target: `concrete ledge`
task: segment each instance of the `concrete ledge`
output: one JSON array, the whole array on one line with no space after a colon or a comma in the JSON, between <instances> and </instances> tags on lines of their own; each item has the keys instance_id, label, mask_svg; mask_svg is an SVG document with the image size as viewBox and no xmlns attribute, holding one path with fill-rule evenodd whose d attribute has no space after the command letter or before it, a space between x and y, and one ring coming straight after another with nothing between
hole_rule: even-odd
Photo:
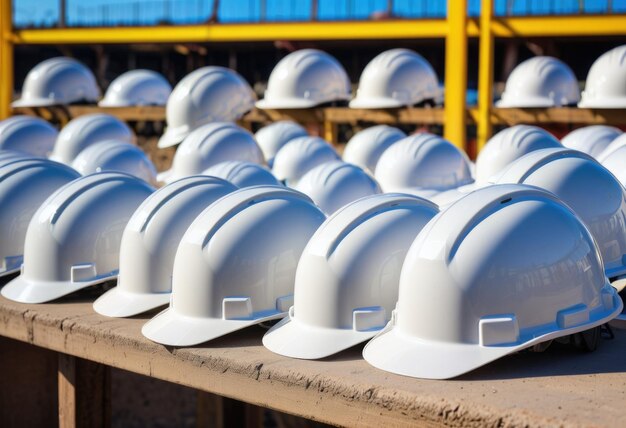
<instances>
[{"instance_id":1,"label":"concrete ledge","mask_svg":"<svg viewBox=\"0 0 626 428\"><path fill-rule=\"evenodd\" d=\"M626 426L626 413L623 409L626 398L626 332L617 331L615 340L604 341L596 352L587 354L568 349L555 347L543 353L522 353L508 357L456 380L448 381L431 381L405 378L374 369L362 360L359 346L335 357L320 361L293 360L273 354L261 346L262 328L253 327L200 347L179 349L161 346L144 339L139 330L148 317L128 319L111 319L96 314L91 307L92 295L61 300L52 304L28 305L11 302L0 297L0 335L63 353L262 406L328 423L352 426L400 426L416 424L458 426L533 426L550 425L573 426Z\"/></svg>"}]
</instances>

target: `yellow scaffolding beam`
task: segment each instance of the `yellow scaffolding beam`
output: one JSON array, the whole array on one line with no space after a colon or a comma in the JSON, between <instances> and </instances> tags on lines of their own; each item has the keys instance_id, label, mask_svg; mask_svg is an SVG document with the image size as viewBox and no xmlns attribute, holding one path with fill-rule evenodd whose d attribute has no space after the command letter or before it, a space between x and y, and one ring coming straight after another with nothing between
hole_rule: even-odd
<instances>
[{"instance_id":1,"label":"yellow scaffolding beam","mask_svg":"<svg viewBox=\"0 0 626 428\"><path fill-rule=\"evenodd\" d=\"M494 36L500 38L554 37L589 36L619 36L626 35L626 14L616 14L614 15L591 15L563 16L540 16L524 17L496 18L492 19L492 31Z\"/></svg>"},{"instance_id":2,"label":"yellow scaffolding beam","mask_svg":"<svg viewBox=\"0 0 626 428\"><path fill-rule=\"evenodd\" d=\"M466 129L466 100L467 78L467 33L466 20L467 0L448 0L447 13L448 28L445 45L445 71L444 118L444 137L461 149L465 149Z\"/></svg>"},{"instance_id":3,"label":"yellow scaffolding beam","mask_svg":"<svg viewBox=\"0 0 626 428\"><path fill-rule=\"evenodd\" d=\"M12 21L11 0L0 0L0 120L9 117L11 113L10 102L11 104L13 93L13 47L11 41Z\"/></svg>"},{"instance_id":4,"label":"yellow scaffolding beam","mask_svg":"<svg viewBox=\"0 0 626 428\"><path fill-rule=\"evenodd\" d=\"M494 58L494 38L492 32L492 28L493 0L481 0L480 32L479 43L478 93L478 110L477 133L477 153L482 149L492 133L491 112L493 101L493 80Z\"/></svg>"}]
</instances>

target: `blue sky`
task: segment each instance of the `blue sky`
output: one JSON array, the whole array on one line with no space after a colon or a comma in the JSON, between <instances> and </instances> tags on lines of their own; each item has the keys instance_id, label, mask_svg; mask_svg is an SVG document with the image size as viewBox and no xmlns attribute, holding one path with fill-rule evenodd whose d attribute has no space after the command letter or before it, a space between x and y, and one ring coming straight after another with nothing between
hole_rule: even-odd
<instances>
[{"instance_id":1,"label":"blue sky","mask_svg":"<svg viewBox=\"0 0 626 428\"><path fill-rule=\"evenodd\" d=\"M70 25L154 24L164 20L175 23L196 23L205 21L212 11L212 0L66 0L68 7L67 19ZM318 15L320 20L366 19L373 13L386 10L387 0L318 0ZM510 14L520 15L537 14L560 14L577 13L579 0L495 0L496 15L504 15L508 9ZM59 15L58 0L14 0L14 20L18 26L31 25L55 25ZM307 20L310 16L311 0L263 0L268 7L264 18L269 21L290 21ZM260 20L262 0L221 0L218 16L222 22L254 22ZM394 0L394 15L416 18L445 16L446 0ZM610 0L584 0L584 8L587 13L606 13ZM613 10L617 12L626 13L626 0L612 0ZM468 0L469 15L478 15L480 0Z\"/></svg>"}]
</instances>

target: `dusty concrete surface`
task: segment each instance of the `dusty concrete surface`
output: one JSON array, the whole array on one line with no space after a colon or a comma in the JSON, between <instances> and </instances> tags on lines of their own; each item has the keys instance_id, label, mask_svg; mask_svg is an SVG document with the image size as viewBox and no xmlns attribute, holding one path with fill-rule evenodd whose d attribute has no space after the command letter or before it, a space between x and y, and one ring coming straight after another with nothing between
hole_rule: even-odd
<instances>
[{"instance_id":1,"label":"dusty concrete surface","mask_svg":"<svg viewBox=\"0 0 626 428\"><path fill-rule=\"evenodd\" d=\"M562 348L554 348L542 354L522 353L508 357L456 380L432 381L406 378L376 370L363 361L360 355L361 346L322 361L306 361L289 359L271 353L261 346L262 329L258 327L248 329L199 347L179 349L155 344L141 337L140 328L148 317L129 319L110 319L94 313L91 306L93 295L63 299L51 304L33 305L17 304L0 297L0 335L23 341L127 370L324 422L355 426L399 426L421 423L457 426L626 426L626 413L623 409L626 398L626 332L617 332L615 340L603 342L598 351L588 354Z\"/></svg>"}]
</instances>

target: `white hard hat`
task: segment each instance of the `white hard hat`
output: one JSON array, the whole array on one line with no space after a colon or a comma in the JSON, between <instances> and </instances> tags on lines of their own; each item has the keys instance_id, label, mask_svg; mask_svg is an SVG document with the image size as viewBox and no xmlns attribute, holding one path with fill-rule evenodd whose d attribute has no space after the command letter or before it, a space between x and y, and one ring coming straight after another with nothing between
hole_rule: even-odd
<instances>
[{"instance_id":1,"label":"white hard hat","mask_svg":"<svg viewBox=\"0 0 626 428\"><path fill-rule=\"evenodd\" d=\"M350 103L350 108L363 108L367 109L386 108L397 108L405 106L411 106L426 100L436 100L439 95L438 77L429 62L416 52L408 49L391 49L380 54L368 63L361 75L356 96Z\"/></svg>"},{"instance_id":2,"label":"white hard hat","mask_svg":"<svg viewBox=\"0 0 626 428\"><path fill-rule=\"evenodd\" d=\"M561 144L565 147L581 151L590 155L597 159L599 154L604 151L615 138L622 134L621 130L615 127L602 125L594 125L575 129L561 139Z\"/></svg>"},{"instance_id":3,"label":"white hard hat","mask_svg":"<svg viewBox=\"0 0 626 428\"><path fill-rule=\"evenodd\" d=\"M267 168L261 165L255 163L238 161L226 161L217 164L205 170L202 174L221 178L230 182L239 188L256 186L261 185L273 185L280 186L281 184Z\"/></svg>"},{"instance_id":4,"label":"white hard hat","mask_svg":"<svg viewBox=\"0 0 626 428\"><path fill-rule=\"evenodd\" d=\"M53 300L89 286L115 279L118 272L120 243L123 230L134 211L154 189L143 181L129 175L118 173L99 173L77 179L60 188L43 202L28 225L24 247L24 260L20 275L2 288L1 293L5 298L24 303L41 303Z\"/></svg>"},{"instance_id":5,"label":"white hard hat","mask_svg":"<svg viewBox=\"0 0 626 428\"><path fill-rule=\"evenodd\" d=\"M160 73L150 70L139 69L125 72L111 82L106 92L104 97L98 104L99 106L108 107L141 106L151 105L160 106L166 105L167 100L172 90L172 88L168 81Z\"/></svg>"},{"instance_id":6,"label":"white hard hat","mask_svg":"<svg viewBox=\"0 0 626 428\"><path fill-rule=\"evenodd\" d=\"M623 307L621 300L606 278L601 257L593 238L578 216L554 195L531 186L517 185L495 185L475 191L434 217L419 234L409 249L401 270L398 303L390 322L365 348L363 354L367 362L383 370L411 377L445 379L461 375L506 355L537 344L600 326L616 316Z\"/></svg>"},{"instance_id":7,"label":"white hard hat","mask_svg":"<svg viewBox=\"0 0 626 428\"><path fill-rule=\"evenodd\" d=\"M480 188L486 187L491 185L494 183L479 183L474 182L469 184L448 190L432 195L428 199L437 204L441 210L445 209L458 200L464 197L470 193Z\"/></svg>"},{"instance_id":8,"label":"white hard hat","mask_svg":"<svg viewBox=\"0 0 626 428\"><path fill-rule=\"evenodd\" d=\"M295 189L309 196L326 215L330 215L342 207L360 198L382 193L378 183L367 173L357 166L339 161L332 161L317 166L305 174L298 182Z\"/></svg>"},{"instance_id":9,"label":"white hard hat","mask_svg":"<svg viewBox=\"0 0 626 428\"><path fill-rule=\"evenodd\" d=\"M44 157L48 156L53 149L58 133L56 129L46 121L36 117L28 116L14 116L0 122L0 150L13 150L25 153L34 156Z\"/></svg>"},{"instance_id":10,"label":"white hard hat","mask_svg":"<svg viewBox=\"0 0 626 428\"><path fill-rule=\"evenodd\" d=\"M44 159L17 159L0 167L0 212L0 278L19 271L23 260L24 244L27 227L32 217L43 201L59 188L80 176L76 171L62 164Z\"/></svg>"},{"instance_id":11,"label":"white hard hat","mask_svg":"<svg viewBox=\"0 0 626 428\"><path fill-rule=\"evenodd\" d=\"M323 163L338 160L339 156L333 147L326 141L318 137L300 137L292 140L282 147L276 155L274 161L272 171L276 178L284 182L290 187L294 187L301 178L309 171L315 167Z\"/></svg>"},{"instance_id":12,"label":"white hard hat","mask_svg":"<svg viewBox=\"0 0 626 428\"><path fill-rule=\"evenodd\" d=\"M593 64L589 71L581 100L578 106L585 108L626 108L626 45L621 45L601 55Z\"/></svg>"},{"instance_id":13,"label":"white hard hat","mask_svg":"<svg viewBox=\"0 0 626 428\"><path fill-rule=\"evenodd\" d=\"M12 107L36 107L56 105L64 105L81 102L88 103L96 103L101 94L95 78L92 72L80 62L66 57L58 57L43 61L29 71L23 84L21 98L12 103Z\"/></svg>"},{"instance_id":14,"label":"white hard hat","mask_svg":"<svg viewBox=\"0 0 626 428\"><path fill-rule=\"evenodd\" d=\"M172 284L171 306L143 326L142 333L149 339L162 344L177 346L189 346L205 342L246 327L263 322L284 317L292 304L296 265L306 244L325 217L306 196L284 187L258 186L239 190L222 197L199 215L183 236L175 257Z\"/></svg>"},{"instance_id":15,"label":"white hard hat","mask_svg":"<svg viewBox=\"0 0 626 428\"><path fill-rule=\"evenodd\" d=\"M561 143L551 134L543 129L538 127L526 125L517 125L506 128L490 138L485 146L478 155L476 163L476 182L479 184L485 184L491 180L495 180L494 176L502 171L507 165L526 154L538 149L551 148L558 148L562 147Z\"/></svg>"},{"instance_id":16,"label":"white hard hat","mask_svg":"<svg viewBox=\"0 0 626 428\"><path fill-rule=\"evenodd\" d=\"M87 175L98 172L123 172L144 180L155 185L157 172L154 165L143 151L138 147L123 141L115 140L107 140L93 144L82 150L72 163L73 168L74 168L83 175Z\"/></svg>"},{"instance_id":17,"label":"white hard hat","mask_svg":"<svg viewBox=\"0 0 626 428\"><path fill-rule=\"evenodd\" d=\"M564 63L556 58L545 56L537 56L524 61L514 69L507 80L501 99L496 103L497 107L529 108L536 107L557 107L575 105L580 99L580 93L577 80L572 70Z\"/></svg>"},{"instance_id":18,"label":"white hard hat","mask_svg":"<svg viewBox=\"0 0 626 428\"><path fill-rule=\"evenodd\" d=\"M226 68L214 66L209 66L198 69L184 77L175 87L167 101L166 114L167 127L165 132L159 140L158 147L163 148L173 146L179 143L194 130L205 124L213 122L236 121L253 108L256 96L249 84L236 72Z\"/></svg>"},{"instance_id":19,"label":"white hard hat","mask_svg":"<svg viewBox=\"0 0 626 428\"><path fill-rule=\"evenodd\" d=\"M158 175L158 180L168 183L183 177L200 174L209 167L225 161L236 160L264 164L262 153L252 134L246 130L232 123L226 122L219 122L203 125L188 135L177 149L170 169Z\"/></svg>"},{"instance_id":20,"label":"white hard hat","mask_svg":"<svg viewBox=\"0 0 626 428\"><path fill-rule=\"evenodd\" d=\"M609 170L618 180L622 185L626 187L626 143L606 155L600 158L599 160L603 166Z\"/></svg>"},{"instance_id":21,"label":"white hard hat","mask_svg":"<svg viewBox=\"0 0 626 428\"><path fill-rule=\"evenodd\" d=\"M194 176L181 179L156 191L143 202L131 217L122 235L119 261L119 273L117 286L104 294L94 302L94 310L103 315L114 317L129 317L168 304L170 299L172 274L175 254L182 237L189 226L202 211L222 196L236 190L235 186L221 179L213 177Z\"/></svg>"},{"instance_id":22,"label":"white hard hat","mask_svg":"<svg viewBox=\"0 0 626 428\"><path fill-rule=\"evenodd\" d=\"M303 251L296 271L294 302L287 317L265 334L263 344L271 351L291 357L307 359L323 358L370 339L387 323L397 301L400 272L407 251L418 233L438 211L436 205L417 197L399 194L386 194L367 197L346 206L335 213L317 230Z\"/></svg>"},{"instance_id":23,"label":"white hard hat","mask_svg":"<svg viewBox=\"0 0 626 428\"><path fill-rule=\"evenodd\" d=\"M594 237L602 256L607 277L612 278L626 273L626 190L612 174L590 156L577 150L561 148L537 150L515 161L500 175L497 183L502 184L506 183L531 185L550 191L571 208L584 222Z\"/></svg>"},{"instance_id":24,"label":"white hard hat","mask_svg":"<svg viewBox=\"0 0 626 428\"><path fill-rule=\"evenodd\" d=\"M469 167L469 160L465 154L445 139L433 134L423 133L410 136L396 142L383 152L376 166L375 176L384 192L397 192L415 194L419 196L428 196L432 194L471 183L472 179Z\"/></svg>"},{"instance_id":25,"label":"white hard hat","mask_svg":"<svg viewBox=\"0 0 626 428\"><path fill-rule=\"evenodd\" d=\"M613 153L620 148L626 145L626 133L620 133L617 137L613 139L610 143L601 153L596 156L596 158L601 164Z\"/></svg>"},{"instance_id":26,"label":"white hard hat","mask_svg":"<svg viewBox=\"0 0 626 428\"><path fill-rule=\"evenodd\" d=\"M374 174L376 165L382 153L394 143L406 137L406 134L397 128L386 125L378 125L363 130L357 133L350 139L345 147L342 158L346 162L354 164L373 174Z\"/></svg>"},{"instance_id":27,"label":"white hard hat","mask_svg":"<svg viewBox=\"0 0 626 428\"><path fill-rule=\"evenodd\" d=\"M294 122L290 121L279 121L266 126L262 128L255 133L255 137L270 168L272 167L274 158L279 150L287 143L291 140L299 137L303 137L308 135L306 130L301 126Z\"/></svg>"},{"instance_id":28,"label":"white hard hat","mask_svg":"<svg viewBox=\"0 0 626 428\"><path fill-rule=\"evenodd\" d=\"M97 142L114 139L131 143L135 143L136 138L133 132L126 123L111 115L98 113L80 116L70 121L66 126L61 129L52 152L50 159L70 165L79 153L88 146Z\"/></svg>"},{"instance_id":29,"label":"white hard hat","mask_svg":"<svg viewBox=\"0 0 626 428\"><path fill-rule=\"evenodd\" d=\"M0 149L0 167L10 162L20 159L30 159L34 158L34 157L23 152L12 150Z\"/></svg>"},{"instance_id":30,"label":"white hard hat","mask_svg":"<svg viewBox=\"0 0 626 428\"><path fill-rule=\"evenodd\" d=\"M325 52L313 49L303 49L291 53L282 59L271 72L264 98L256 103L257 107L263 109L286 109L309 108L322 104L337 101L348 101L351 96L351 90L350 81L346 72L340 63L333 57Z\"/></svg>"}]
</instances>

